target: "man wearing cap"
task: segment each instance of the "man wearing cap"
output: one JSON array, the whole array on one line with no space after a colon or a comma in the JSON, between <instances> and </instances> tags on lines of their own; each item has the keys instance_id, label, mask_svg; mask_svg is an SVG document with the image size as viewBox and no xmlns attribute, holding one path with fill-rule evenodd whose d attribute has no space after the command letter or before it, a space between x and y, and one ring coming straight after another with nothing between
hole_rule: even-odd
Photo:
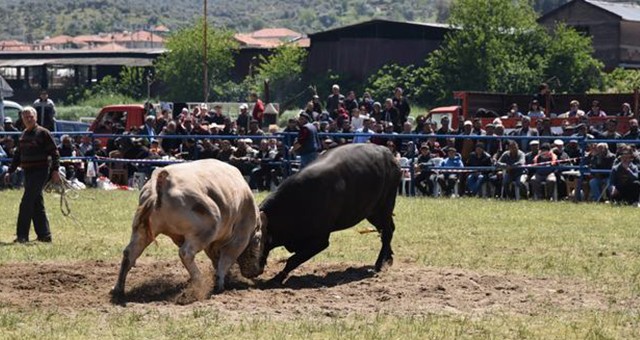
<instances>
[{"instance_id":1,"label":"man wearing cap","mask_svg":"<svg viewBox=\"0 0 640 340\"><path fill-rule=\"evenodd\" d=\"M458 184L459 177L457 173L446 172L438 175L437 179L444 195L454 197L458 196L459 193L455 191L455 186L457 182ZM464 164L461 156L454 147L447 147L446 152L446 156L443 161L440 167L457 168L464 168Z\"/></svg>"},{"instance_id":2,"label":"man wearing cap","mask_svg":"<svg viewBox=\"0 0 640 340\"><path fill-rule=\"evenodd\" d=\"M205 118L205 121L210 124L215 123L219 125L225 125L226 116L223 114L222 109L222 105L218 104L214 104L213 111L208 114Z\"/></svg>"},{"instance_id":3,"label":"man wearing cap","mask_svg":"<svg viewBox=\"0 0 640 340\"><path fill-rule=\"evenodd\" d=\"M562 115L561 114L561 118L565 118L580 117L585 115L584 111L580 109L580 105L579 101L573 99L570 103L570 107L569 111L568 111Z\"/></svg>"},{"instance_id":4,"label":"man wearing cap","mask_svg":"<svg viewBox=\"0 0 640 340\"><path fill-rule=\"evenodd\" d=\"M463 138L454 139L454 144L456 149L461 151L463 161L468 162L468 158L475 148L476 140L468 138L462 139ZM459 135L468 136L472 135L473 129L473 124L470 120L466 120L463 124L463 128L461 134Z\"/></svg>"},{"instance_id":5,"label":"man wearing cap","mask_svg":"<svg viewBox=\"0 0 640 340\"><path fill-rule=\"evenodd\" d=\"M239 107L239 114L236 120L236 125L238 129L243 129L246 133L249 129L249 124L251 119L248 113L248 105L243 103Z\"/></svg>"},{"instance_id":6,"label":"man wearing cap","mask_svg":"<svg viewBox=\"0 0 640 340\"><path fill-rule=\"evenodd\" d=\"M329 112L330 116L334 114L336 110L338 110L340 102L344 102L344 96L340 93L340 89L339 85L335 84L332 87L332 93L327 99L326 110Z\"/></svg>"},{"instance_id":7,"label":"man wearing cap","mask_svg":"<svg viewBox=\"0 0 640 340\"><path fill-rule=\"evenodd\" d=\"M526 136L531 137L540 135L536 129L530 127L531 118L524 116L521 121L522 127L516 130L514 133L515 136ZM520 147L524 152L528 151L529 140L523 138L520 142Z\"/></svg>"},{"instance_id":8,"label":"man wearing cap","mask_svg":"<svg viewBox=\"0 0 640 340\"><path fill-rule=\"evenodd\" d=\"M4 131L7 132L19 132L19 130L15 127L11 118L12 117L5 117L4 120ZM13 137L7 136L5 137L8 138L12 138L16 144L19 138L19 135L14 135ZM0 141L2 141L2 138L0 138Z\"/></svg>"},{"instance_id":9,"label":"man wearing cap","mask_svg":"<svg viewBox=\"0 0 640 340\"><path fill-rule=\"evenodd\" d=\"M55 121L56 109L53 101L49 98L47 90L42 89L40 93L40 97L35 101L34 100L33 106L37 113L37 123L51 132L55 131Z\"/></svg>"},{"instance_id":10,"label":"man wearing cap","mask_svg":"<svg viewBox=\"0 0 640 340\"><path fill-rule=\"evenodd\" d=\"M293 151L300 156L301 160L299 171L314 161L317 157L321 144L319 140L317 129L311 122L311 117L304 111L300 113L298 120L298 124L300 128L297 139L293 146Z\"/></svg>"},{"instance_id":11,"label":"man wearing cap","mask_svg":"<svg viewBox=\"0 0 640 340\"><path fill-rule=\"evenodd\" d=\"M559 139L555 139L551 150L557 157L558 161L565 161L571 158L566 151L565 153L565 143ZM564 175L562 170L556 170L556 174L558 193L558 197L561 198L567 196L568 192L567 193L566 179ZM567 166L568 166L575 162L579 165L579 160L575 160L571 162L565 162L561 164Z\"/></svg>"}]
</instances>

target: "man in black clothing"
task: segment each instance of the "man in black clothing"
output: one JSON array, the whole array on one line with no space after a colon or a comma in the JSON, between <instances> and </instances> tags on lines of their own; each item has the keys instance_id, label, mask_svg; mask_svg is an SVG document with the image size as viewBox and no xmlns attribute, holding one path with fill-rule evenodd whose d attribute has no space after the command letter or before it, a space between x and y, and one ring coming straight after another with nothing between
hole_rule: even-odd
<instances>
[{"instance_id":1,"label":"man in black clothing","mask_svg":"<svg viewBox=\"0 0 640 340\"><path fill-rule=\"evenodd\" d=\"M347 95L347 97L344 101L344 105L346 110L350 115L353 109L358 109L358 102L356 98L356 95L354 91L349 91Z\"/></svg>"},{"instance_id":2,"label":"man in black clothing","mask_svg":"<svg viewBox=\"0 0 640 340\"><path fill-rule=\"evenodd\" d=\"M50 131L55 131L55 120L54 120L56 112L54 102L48 97L48 93L46 90L42 90L38 99L34 102L33 106L37 113L37 123L41 126L45 128ZM26 125L23 121L23 123L26 128Z\"/></svg>"},{"instance_id":3,"label":"man in black clothing","mask_svg":"<svg viewBox=\"0 0 640 340\"><path fill-rule=\"evenodd\" d=\"M640 183L638 171L638 167L632 163L633 157L633 153L629 147L623 147L621 151L621 162L614 166L613 166L611 174L611 196L614 201L622 201L631 204L637 203L640 195Z\"/></svg>"},{"instance_id":4,"label":"man in black clothing","mask_svg":"<svg viewBox=\"0 0 640 340\"><path fill-rule=\"evenodd\" d=\"M17 224L17 236L15 243L28 243L30 226L32 221L37 235L37 240L43 242L51 242L52 239L44 204L43 189L50 177L55 184L60 183L60 177L58 172L59 164L59 156L57 147L49 130L36 124L37 111L32 107L25 107L21 113L21 118L25 127L11 165L5 177L5 182L9 181L11 175L20 166L24 172L24 193L21 201Z\"/></svg>"},{"instance_id":5,"label":"man in black clothing","mask_svg":"<svg viewBox=\"0 0 640 340\"><path fill-rule=\"evenodd\" d=\"M396 121L392 122L396 125L396 129L393 131L400 133L403 125L408 119L411 109L406 97L403 96L403 88L397 87L394 92L393 102L393 106L397 109L399 117L397 123Z\"/></svg>"},{"instance_id":6,"label":"man in black clothing","mask_svg":"<svg viewBox=\"0 0 640 340\"><path fill-rule=\"evenodd\" d=\"M334 114L336 110L338 110L340 102L344 102L344 96L340 93L340 89L339 85L335 84L332 87L332 93L327 99L326 110L330 115Z\"/></svg>"}]
</instances>

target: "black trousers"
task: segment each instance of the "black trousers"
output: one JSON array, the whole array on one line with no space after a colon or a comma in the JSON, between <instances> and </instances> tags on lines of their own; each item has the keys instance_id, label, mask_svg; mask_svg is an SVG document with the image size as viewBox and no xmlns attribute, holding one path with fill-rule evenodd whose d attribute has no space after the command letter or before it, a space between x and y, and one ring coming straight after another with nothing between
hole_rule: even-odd
<instances>
[{"instance_id":1,"label":"black trousers","mask_svg":"<svg viewBox=\"0 0 640 340\"><path fill-rule=\"evenodd\" d=\"M35 231L38 238L51 236L49 225L45 210L43 194L43 189L49 178L49 173L48 168L38 168L34 169L24 169L24 193L21 201L17 224L17 237L28 240L31 222L33 221Z\"/></svg>"},{"instance_id":2,"label":"black trousers","mask_svg":"<svg viewBox=\"0 0 640 340\"><path fill-rule=\"evenodd\" d=\"M640 194L640 181L633 181L620 186L616 188L618 193L612 198L616 201L622 201L631 204L638 202Z\"/></svg>"}]
</instances>

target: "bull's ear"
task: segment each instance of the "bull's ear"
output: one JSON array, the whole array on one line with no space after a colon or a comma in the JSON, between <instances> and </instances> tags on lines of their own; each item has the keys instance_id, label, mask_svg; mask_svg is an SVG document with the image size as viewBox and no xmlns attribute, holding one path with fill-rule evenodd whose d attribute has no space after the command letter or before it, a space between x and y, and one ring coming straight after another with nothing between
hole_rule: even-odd
<instances>
[{"instance_id":1,"label":"bull's ear","mask_svg":"<svg viewBox=\"0 0 640 340\"><path fill-rule=\"evenodd\" d=\"M260 211L260 221L261 227L264 231L265 230L268 224L268 218L265 212L264 211Z\"/></svg>"}]
</instances>

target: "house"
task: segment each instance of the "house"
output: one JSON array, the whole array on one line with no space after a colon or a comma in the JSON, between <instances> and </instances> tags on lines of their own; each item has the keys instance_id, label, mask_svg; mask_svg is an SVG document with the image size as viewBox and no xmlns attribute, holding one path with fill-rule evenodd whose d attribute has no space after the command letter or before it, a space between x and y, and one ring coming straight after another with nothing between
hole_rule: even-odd
<instances>
[{"instance_id":1,"label":"house","mask_svg":"<svg viewBox=\"0 0 640 340\"><path fill-rule=\"evenodd\" d=\"M309 47L310 40L303 34L296 32L286 28L267 28L248 33L238 33L233 36L240 43L241 47L254 48L264 48L269 49L274 48L286 43L292 43L302 47Z\"/></svg>"},{"instance_id":2,"label":"house","mask_svg":"<svg viewBox=\"0 0 640 340\"><path fill-rule=\"evenodd\" d=\"M371 74L384 65L393 63L404 66L409 65L422 65L429 53L439 48L445 36L451 29L447 25L428 23L402 22L378 19L308 35L311 40L309 53L308 70L311 74L326 74L329 70L346 75L354 81L363 81Z\"/></svg>"},{"instance_id":3,"label":"house","mask_svg":"<svg viewBox=\"0 0 640 340\"><path fill-rule=\"evenodd\" d=\"M75 46L73 42L73 37L66 35L60 35L53 37L47 37L39 42L41 49L46 50L59 49L74 48Z\"/></svg>"},{"instance_id":4,"label":"house","mask_svg":"<svg viewBox=\"0 0 640 340\"><path fill-rule=\"evenodd\" d=\"M631 3L610 2L587 0L573 0L545 14L538 19L539 23L549 29L553 28L557 23L563 23L592 38L594 50L594 57L602 61L605 65L605 70L611 70L617 67L630 68L640 68L640 5Z\"/></svg>"}]
</instances>

